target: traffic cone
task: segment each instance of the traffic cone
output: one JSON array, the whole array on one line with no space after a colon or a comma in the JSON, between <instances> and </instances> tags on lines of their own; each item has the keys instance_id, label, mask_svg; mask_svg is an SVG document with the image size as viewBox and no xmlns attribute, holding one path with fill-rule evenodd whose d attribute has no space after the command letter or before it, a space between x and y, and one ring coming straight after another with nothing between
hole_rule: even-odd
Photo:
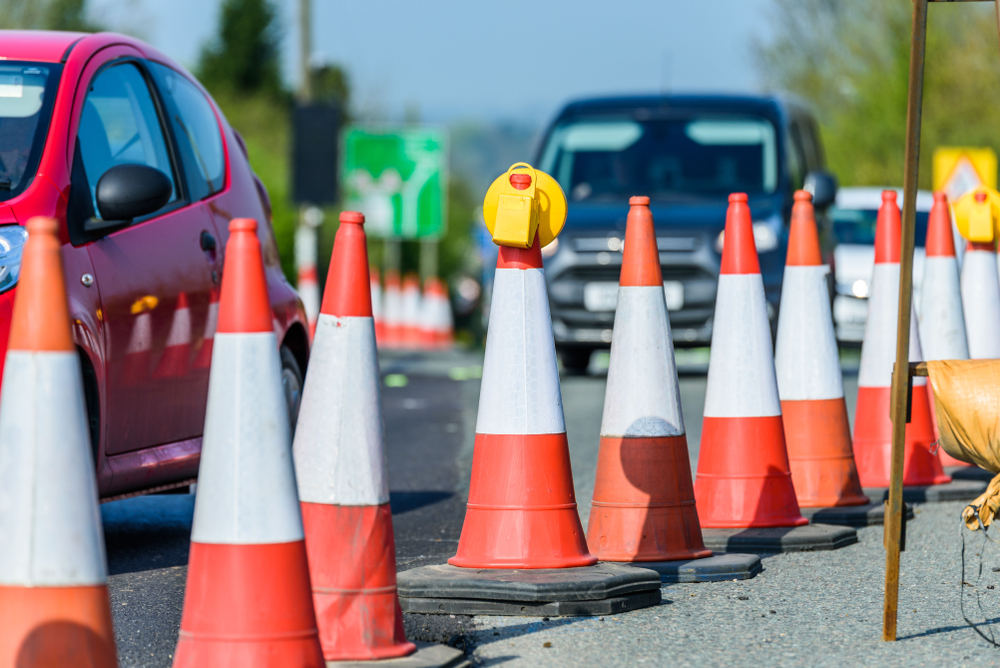
<instances>
[{"instance_id":1,"label":"traffic cone","mask_svg":"<svg viewBox=\"0 0 1000 668\"><path fill-rule=\"evenodd\" d=\"M366 284L367 250L363 214L349 211L340 214L340 226L337 232L302 401L293 450L307 546L314 601L324 656L329 661L385 659L411 654L417 647L404 639L402 614L396 592L396 564L381 414L380 381L371 304L370 284Z\"/></svg>"},{"instance_id":2,"label":"traffic cone","mask_svg":"<svg viewBox=\"0 0 1000 668\"><path fill-rule=\"evenodd\" d=\"M890 403L892 372L895 361L898 297L899 293L901 225L895 190L884 190L877 220L875 244L875 262L858 378L859 387L854 432L854 452L862 487L888 487L890 478L892 427L890 416ZM911 405L911 422L907 424L904 457L904 486L943 484L951 480L943 471L940 461L930 450L934 440L925 378L914 377ZM922 357L919 333L914 312L911 307L909 361L920 361Z\"/></svg>"},{"instance_id":3,"label":"traffic cone","mask_svg":"<svg viewBox=\"0 0 1000 668\"><path fill-rule=\"evenodd\" d=\"M6 357L0 404L0 477L3 481L3 493L0 497L0 531L5 545L0 554L0 666L80 666L88 668L112 668L117 665L114 634L106 581L107 566L78 352L73 344L56 220L37 216L29 220Z\"/></svg>"},{"instance_id":4,"label":"traffic cone","mask_svg":"<svg viewBox=\"0 0 1000 668\"><path fill-rule=\"evenodd\" d=\"M283 394L278 344L273 328L256 220L235 218L230 224L220 302L218 340L213 353L183 614L173 666L177 668L216 666L286 667L324 667L318 638L291 449L288 415Z\"/></svg>"},{"instance_id":5,"label":"traffic cone","mask_svg":"<svg viewBox=\"0 0 1000 668\"><path fill-rule=\"evenodd\" d=\"M383 317L384 325L384 341L379 339L379 345L388 348L394 348L400 345L402 334L402 304L400 290L400 279L397 271L390 269L385 272L384 295L384 313Z\"/></svg>"},{"instance_id":6,"label":"traffic cone","mask_svg":"<svg viewBox=\"0 0 1000 668\"><path fill-rule=\"evenodd\" d=\"M450 304L445 284L436 277L431 277L426 282L422 305L420 332L422 346L426 349L441 349L450 347L453 341L453 322Z\"/></svg>"},{"instance_id":7,"label":"traffic cone","mask_svg":"<svg viewBox=\"0 0 1000 668\"><path fill-rule=\"evenodd\" d=\"M297 289L305 311L311 341L315 330L320 304L320 299L316 264L317 252L317 235L316 228L307 222L303 221L296 230L294 247L297 272Z\"/></svg>"},{"instance_id":8,"label":"traffic cone","mask_svg":"<svg viewBox=\"0 0 1000 668\"><path fill-rule=\"evenodd\" d=\"M407 348L419 348L421 343L420 329L421 319L421 305L420 280L417 274L411 272L404 277L401 300L401 344Z\"/></svg>"},{"instance_id":9,"label":"traffic cone","mask_svg":"<svg viewBox=\"0 0 1000 668\"><path fill-rule=\"evenodd\" d=\"M784 435L763 286L754 240L746 194L730 195L716 303L700 451L695 491L702 526L719 528L748 527L793 527L807 524L808 520L801 515L791 477Z\"/></svg>"},{"instance_id":10,"label":"traffic cone","mask_svg":"<svg viewBox=\"0 0 1000 668\"><path fill-rule=\"evenodd\" d=\"M587 537L589 549L600 561L653 562L705 558L713 554L703 544L695 501L675 363L654 226L648 197L631 197L624 248L593 498Z\"/></svg>"},{"instance_id":11,"label":"traffic cone","mask_svg":"<svg viewBox=\"0 0 1000 668\"><path fill-rule=\"evenodd\" d=\"M136 300L131 306L131 313L135 316L129 341L123 360L123 386L137 386L146 382L151 371L152 353L152 317L151 312L158 304L157 298L153 296L144 296Z\"/></svg>"},{"instance_id":12,"label":"traffic cone","mask_svg":"<svg viewBox=\"0 0 1000 668\"><path fill-rule=\"evenodd\" d=\"M213 288L210 294L210 299L202 341L194 360L193 364L193 368L198 369L209 369L211 364L214 338L218 322L219 296L219 289Z\"/></svg>"},{"instance_id":13,"label":"traffic cone","mask_svg":"<svg viewBox=\"0 0 1000 668\"><path fill-rule=\"evenodd\" d=\"M926 255L921 300L921 310L918 316L921 342L926 360L963 360L969 358L961 296L959 267L957 260L947 197L944 192L935 192L933 205L929 217L925 248ZM943 448L939 448L938 454L943 466L966 466L970 465L949 455ZM932 388L927 384L931 421L936 440L938 433Z\"/></svg>"},{"instance_id":14,"label":"traffic cone","mask_svg":"<svg viewBox=\"0 0 1000 668\"><path fill-rule=\"evenodd\" d=\"M782 418L793 484L800 507L856 506L870 503L862 491L854 459L837 345L834 331L828 288L829 266L823 264L811 196L808 192L800 190L795 193L779 313L775 358L775 363Z\"/></svg>"},{"instance_id":15,"label":"traffic cone","mask_svg":"<svg viewBox=\"0 0 1000 668\"><path fill-rule=\"evenodd\" d=\"M155 378L177 378L186 376L188 372L191 358L191 317L186 294L182 291L179 295L173 318L163 354L154 373Z\"/></svg>"},{"instance_id":16,"label":"traffic cone","mask_svg":"<svg viewBox=\"0 0 1000 668\"><path fill-rule=\"evenodd\" d=\"M974 359L1000 359L1000 284L994 242L985 243L967 242L961 270L961 289L962 305L965 321L969 358Z\"/></svg>"},{"instance_id":17,"label":"traffic cone","mask_svg":"<svg viewBox=\"0 0 1000 668\"><path fill-rule=\"evenodd\" d=\"M374 265L370 265L370 287L372 307L372 314L375 328L376 342L383 341L384 335L382 292L379 269Z\"/></svg>"}]
</instances>

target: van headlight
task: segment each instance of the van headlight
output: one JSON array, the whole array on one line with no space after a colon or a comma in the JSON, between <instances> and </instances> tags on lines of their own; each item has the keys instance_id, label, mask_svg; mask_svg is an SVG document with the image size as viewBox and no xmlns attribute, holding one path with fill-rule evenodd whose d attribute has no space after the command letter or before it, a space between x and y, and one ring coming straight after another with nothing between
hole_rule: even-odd
<instances>
[{"instance_id":1,"label":"van headlight","mask_svg":"<svg viewBox=\"0 0 1000 668\"><path fill-rule=\"evenodd\" d=\"M764 253L775 250L779 244L779 237L772 222L754 222L752 226L757 253ZM717 237L715 243L715 248L717 252L721 254L723 250L725 229Z\"/></svg>"},{"instance_id":2,"label":"van headlight","mask_svg":"<svg viewBox=\"0 0 1000 668\"><path fill-rule=\"evenodd\" d=\"M26 229L19 224L0 226L0 293L6 292L15 286L19 277L24 245L28 237Z\"/></svg>"}]
</instances>

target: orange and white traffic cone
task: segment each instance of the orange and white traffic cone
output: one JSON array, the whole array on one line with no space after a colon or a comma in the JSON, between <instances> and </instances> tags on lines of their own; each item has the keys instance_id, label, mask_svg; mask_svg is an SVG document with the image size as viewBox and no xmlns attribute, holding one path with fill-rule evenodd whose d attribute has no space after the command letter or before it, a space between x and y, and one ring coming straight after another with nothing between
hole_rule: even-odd
<instances>
[{"instance_id":1,"label":"orange and white traffic cone","mask_svg":"<svg viewBox=\"0 0 1000 668\"><path fill-rule=\"evenodd\" d=\"M711 528L794 527L807 524L808 520L801 515L791 477L785 441L764 292L746 194L730 195L716 302L701 442L695 490L702 526Z\"/></svg>"},{"instance_id":2,"label":"orange and white traffic cone","mask_svg":"<svg viewBox=\"0 0 1000 668\"><path fill-rule=\"evenodd\" d=\"M130 386L141 385L147 381L151 372L152 356L152 317L151 312L158 304L157 298L153 296L144 296L136 300L131 306L131 313L135 316L129 341L123 359L123 386Z\"/></svg>"},{"instance_id":3,"label":"orange and white traffic cone","mask_svg":"<svg viewBox=\"0 0 1000 668\"><path fill-rule=\"evenodd\" d=\"M278 343L274 333L256 221L237 218L231 222L220 301L219 322L213 354L184 605L173 667L234 666L270 667L287 666L323 668L324 663L318 637L291 448L291 437L282 385Z\"/></svg>"},{"instance_id":4,"label":"orange and white traffic cone","mask_svg":"<svg viewBox=\"0 0 1000 668\"><path fill-rule=\"evenodd\" d=\"M313 596L325 659L329 661L387 659L411 654L417 647L405 640L402 615L397 596L395 552L381 417L380 380L367 270L367 252L363 214L348 211L341 213L303 396L293 450L308 553Z\"/></svg>"},{"instance_id":5,"label":"orange and white traffic cone","mask_svg":"<svg viewBox=\"0 0 1000 668\"><path fill-rule=\"evenodd\" d=\"M0 666L85 666L91 668L112 668L117 666L115 644L106 579L107 567L79 358L73 343L56 220L37 217L26 222L29 237L24 247L21 274L16 294L0 402L0 479L4 492L0 497L0 531L5 545L0 554Z\"/></svg>"},{"instance_id":6,"label":"orange and white traffic cone","mask_svg":"<svg viewBox=\"0 0 1000 668\"><path fill-rule=\"evenodd\" d=\"M203 337L199 348L193 363L193 368L198 369L209 369L211 365L214 338L218 323L219 295L219 290L214 287L211 291L210 300L207 313Z\"/></svg>"},{"instance_id":7,"label":"orange and white traffic cone","mask_svg":"<svg viewBox=\"0 0 1000 668\"><path fill-rule=\"evenodd\" d=\"M858 393L854 432L854 452L862 487L881 488L890 486L892 424L890 418L890 389L896 350L897 307L899 295L901 222L895 191L884 190L877 220L875 244L875 262L858 378ZM951 478L944 474L939 458L930 451L934 438L925 378L914 377L911 405L911 421L907 424L904 457L904 486L932 485L950 482ZM916 318L911 307L909 361L921 361L922 354Z\"/></svg>"},{"instance_id":8,"label":"orange and white traffic cone","mask_svg":"<svg viewBox=\"0 0 1000 668\"><path fill-rule=\"evenodd\" d=\"M418 274L410 273L404 277L402 291L401 302L402 346L406 348L419 348L421 344L420 328L421 322L421 305L420 280Z\"/></svg>"},{"instance_id":9,"label":"orange and white traffic cone","mask_svg":"<svg viewBox=\"0 0 1000 668\"><path fill-rule=\"evenodd\" d=\"M453 341L453 320L446 285L436 277L431 277L426 282L422 305L420 333L423 349L441 349L450 347Z\"/></svg>"},{"instance_id":10,"label":"orange and white traffic cone","mask_svg":"<svg viewBox=\"0 0 1000 668\"><path fill-rule=\"evenodd\" d=\"M372 313L375 329L376 341L380 342L384 337L383 308L382 299L382 290L379 271L377 267L373 265L370 268L370 288L372 308Z\"/></svg>"},{"instance_id":11,"label":"orange and white traffic cone","mask_svg":"<svg viewBox=\"0 0 1000 668\"><path fill-rule=\"evenodd\" d=\"M926 257L924 265L923 287L921 297L921 310L918 316L921 342L925 359L936 360L969 359L969 354L961 296L960 276L947 197L944 192L935 192L933 205L929 215L925 249ZM969 466L966 462L956 459L940 447L938 454L943 466ZM932 387L927 384L931 420L936 439L938 434Z\"/></svg>"},{"instance_id":12,"label":"orange and white traffic cone","mask_svg":"<svg viewBox=\"0 0 1000 668\"><path fill-rule=\"evenodd\" d=\"M782 418L792 479L800 507L855 506L869 504L869 499L863 494L855 463L829 297L828 278L830 270L822 261L811 193L801 190L795 193L783 281L775 350L775 363Z\"/></svg>"},{"instance_id":13,"label":"orange and white traffic cone","mask_svg":"<svg viewBox=\"0 0 1000 668\"><path fill-rule=\"evenodd\" d=\"M968 242L961 267L961 298L967 339L969 359L1000 359L1000 282L998 280L998 266L994 242L982 243Z\"/></svg>"},{"instance_id":14,"label":"orange and white traffic cone","mask_svg":"<svg viewBox=\"0 0 1000 668\"><path fill-rule=\"evenodd\" d=\"M402 303L400 291L400 279L397 271L390 269L385 272L384 297L383 305L384 309L383 319L384 325L384 338L378 341L380 347L391 348L399 347L402 339Z\"/></svg>"},{"instance_id":15,"label":"orange and white traffic cone","mask_svg":"<svg viewBox=\"0 0 1000 668\"><path fill-rule=\"evenodd\" d=\"M297 289L305 311L311 340L314 333L320 305L320 300L316 262L318 254L317 249L317 237L316 226L307 218L296 228L295 243L295 259L297 271Z\"/></svg>"},{"instance_id":16,"label":"orange and white traffic cone","mask_svg":"<svg viewBox=\"0 0 1000 668\"><path fill-rule=\"evenodd\" d=\"M189 372L191 357L191 341L192 335L190 311L186 294L181 291L176 305L164 352L158 363L154 374L155 378L175 378L184 377Z\"/></svg>"}]
</instances>

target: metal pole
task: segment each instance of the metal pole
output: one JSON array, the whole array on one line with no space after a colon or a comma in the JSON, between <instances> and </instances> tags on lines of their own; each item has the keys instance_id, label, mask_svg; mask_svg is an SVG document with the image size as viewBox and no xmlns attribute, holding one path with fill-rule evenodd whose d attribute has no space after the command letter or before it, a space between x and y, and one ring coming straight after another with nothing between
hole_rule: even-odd
<instances>
[{"instance_id":1,"label":"metal pole","mask_svg":"<svg viewBox=\"0 0 1000 668\"><path fill-rule=\"evenodd\" d=\"M908 361L912 296L912 273L915 227L915 211L918 179L921 114L926 38L927 0L913 0L913 10L907 115L904 184L896 356L892 379L890 415L893 426L891 458L891 473L887 514L885 520L885 541L886 557L885 590L883 617L883 641L896 641L899 578L905 432L909 368Z\"/></svg>"},{"instance_id":2,"label":"metal pole","mask_svg":"<svg viewBox=\"0 0 1000 668\"><path fill-rule=\"evenodd\" d=\"M437 276L438 270L438 239L423 239L420 243L420 270L421 278L424 282L429 278Z\"/></svg>"},{"instance_id":3,"label":"metal pole","mask_svg":"<svg viewBox=\"0 0 1000 668\"><path fill-rule=\"evenodd\" d=\"M311 43L311 0L299 0L299 21L300 43L299 63L300 73L299 99L304 103L312 102L313 95L313 88L310 73Z\"/></svg>"}]
</instances>

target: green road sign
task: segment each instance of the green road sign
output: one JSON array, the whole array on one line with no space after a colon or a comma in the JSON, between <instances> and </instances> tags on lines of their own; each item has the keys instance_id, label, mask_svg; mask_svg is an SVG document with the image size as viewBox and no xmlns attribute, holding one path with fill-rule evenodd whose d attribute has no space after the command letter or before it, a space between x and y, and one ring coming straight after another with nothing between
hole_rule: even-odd
<instances>
[{"instance_id":1,"label":"green road sign","mask_svg":"<svg viewBox=\"0 0 1000 668\"><path fill-rule=\"evenodd\" d=\"M444 130L432 128L378 128L348 127L344 135L343 166L341 174L346 208L363 212L366 217L366 231L373 236L409 239L438 238L444 233L447 178L447 138Z\"/></svg>"}]
</instances>

